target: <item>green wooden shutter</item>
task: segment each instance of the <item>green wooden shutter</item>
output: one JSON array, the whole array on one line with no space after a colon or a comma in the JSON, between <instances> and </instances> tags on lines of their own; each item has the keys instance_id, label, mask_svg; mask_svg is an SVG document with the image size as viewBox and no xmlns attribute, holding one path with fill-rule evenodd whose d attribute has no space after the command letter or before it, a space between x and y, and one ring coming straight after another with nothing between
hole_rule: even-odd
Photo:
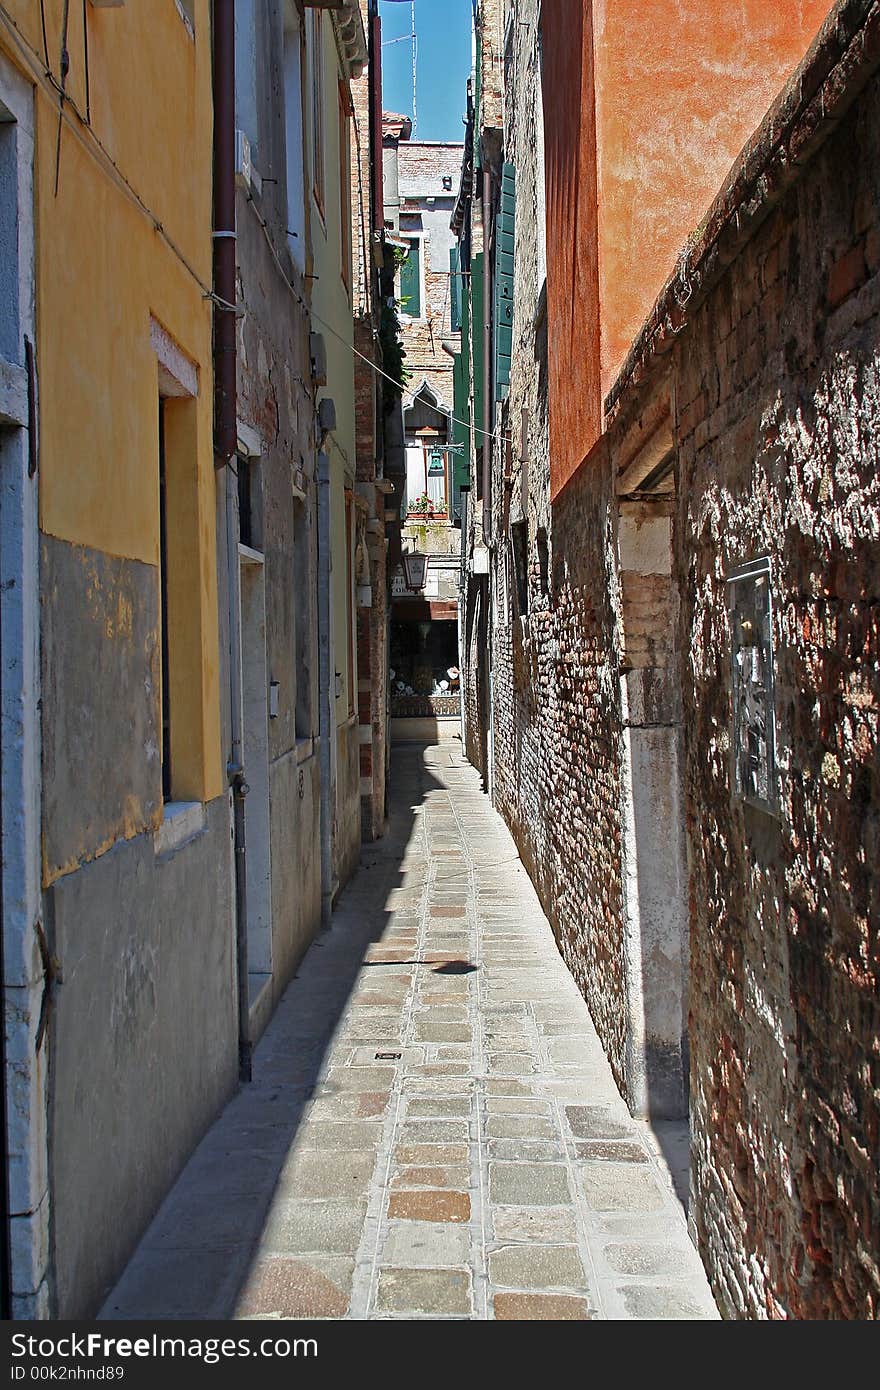
<instances>
[{"instance_id":1,"label":"green wooden shutter","mask_svg":"<svg viewBox=\"0 0 880 1390\"><path fill-rule=\"evenodd\" d=\"M483 330L484 322L483 266L485 252L482 252L472 258L471 267L473 370L474 424L476 430L484 430L484 376L483 372L484 352ZM482 434L477 434L475 447L480 448L484 442Z\"/></svg>"},{"instance_id":2,"label":"green wooden shutter","mask_svg":"<svg viewBox=\"0 0 880 1390\"><path fill-rule=\"evenodd\" d=\"M450 270L451 331L456 334L461 328L461 277L459 273L459 246L453 246L449 251Z\"/></svg>"},{"instance_id":3,"label":"green wooden shutter","mask_svg":"<svg viewBox=\"0 0 880 1390\"><path fill-rule=\"evenodd\" d=\"M400 277L400 296L402 312L412 317L420 317L421 312L420 295L420 268L419 259L420 245L419 241L412 241L406 259L401 266Z\"/></svg>"},{"instance_id":4,"label":"green wooden shutter","mask_svg":"<svg viewBox=\"0 0 880 1390\"><path fill-rule=\"evenodd\" d=\"M494 343L494 365L495 399L501 401L509 392L513 337L515 209L515 170L512 164L505 162L502 171L501 195L495 230Z\"/></svg>"},{"instance_id":5,"label":"green wooden shutter","mask_svg":"<svg viewBox=\"0 0 880 1390\"><path fill-rule=\"evenodd\" d=\"M468 485L470 480L471 425L470 412L470 352L469 329L469 301L466 291L462 294L461 307L461 352L454 356L453 391L453 416L452 439L454 447L452 462L453 495L452 504L452 514L455 519L461 518L461 488Z\"/></svg>"}]
</instances>

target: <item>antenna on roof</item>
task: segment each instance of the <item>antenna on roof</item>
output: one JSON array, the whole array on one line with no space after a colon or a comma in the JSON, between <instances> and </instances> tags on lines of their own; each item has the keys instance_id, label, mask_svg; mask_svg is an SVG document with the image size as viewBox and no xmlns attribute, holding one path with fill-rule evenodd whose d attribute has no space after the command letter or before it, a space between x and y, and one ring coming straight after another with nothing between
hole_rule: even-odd
<instances>
[{"instance_id":1,"label":"antenna on roof","mask_svg":"<svg viewBox=\"0 0 880 1390\"><path fill-rule=\"evenodd\" d=\"M412 26L412 72L413 94L413 139L416 135L417 117L417 41L415 15L415 0L412 0L411 4Z\"/></svg>"}]
</instances>

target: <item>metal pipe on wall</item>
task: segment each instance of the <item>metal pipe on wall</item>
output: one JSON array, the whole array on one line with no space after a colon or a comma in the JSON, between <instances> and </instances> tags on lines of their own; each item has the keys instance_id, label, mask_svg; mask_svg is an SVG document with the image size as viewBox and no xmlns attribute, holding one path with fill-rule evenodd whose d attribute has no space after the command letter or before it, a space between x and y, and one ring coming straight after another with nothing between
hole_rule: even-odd
<instances>
[{"instance_id":1,"label":"metal pipe on wall","mask_svg":"<svg viewBox=\"0 0 880 1390\"><path fill-rule=\"evenodd\" d=\"M248 919L245 798L248 792L244 766L243 703L241 650L241 616L238 493L236 473L230 467L226 473L225 497L230 679L230 755L227 772L232 790L237 974L239 1033L239 1072L242 1081L250 1081L252 1072L252 1045L250 1031L248 936Z\"/></svg>"},{"instance_id":2,"label":"metal pipe on wall","mask_svg":"<svg viewBox=\"0 0 880 1390\"><path fill-rule=\"evenodd\" d=\"M215 468L230 464L237 451L235 146L235 27L234 0L213 0L214 200L214 287L217 298L214 309L214 373L215 395L214 434ZM248 790L244 771L240 609L239 525L237 475L228 467L225 480L225 512L229 635L230 735L231 750L227 770L233 798L233 824L238 1020L239 1075L242 1081L252 1080L252 1049L250 1026L245 798Z\"/></svg>"},{"instance_id":3,"label":"metal pipe on wall","mask_svg":"<svg viewBox=\"0 0 880 1390\"><path fill-rule=\"evenodd\" d=\"M235 129L235 32L234 0L213 0L214 178L214 287L218 301L214 309L215 457L216 466L222 467L234 457L237 445L236 316Z\"/></svg>"}]
</instances>

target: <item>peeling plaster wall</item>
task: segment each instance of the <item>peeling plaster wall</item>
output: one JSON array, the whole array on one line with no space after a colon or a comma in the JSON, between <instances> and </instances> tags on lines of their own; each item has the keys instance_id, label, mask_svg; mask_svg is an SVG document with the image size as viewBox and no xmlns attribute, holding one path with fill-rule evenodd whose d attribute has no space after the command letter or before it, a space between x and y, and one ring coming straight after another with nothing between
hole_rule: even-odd
<instances>
[{"instance_id":1,"label":"peeling plaster wall","mask_svg":"<svg viewBox=\"0 0 880 1390\"><path fill-rule=\"evenodd\" d=\"M207 806L205 829L177 851L157 858L152 835L140 835L55 883L46 895L47 925L64 973L51 1015L50 1175L52 1202L54 1317L93 1317L178 1172L236 1085L235 940L232 924L231 806L224 796Z\"/></svg>"}]
</instances>

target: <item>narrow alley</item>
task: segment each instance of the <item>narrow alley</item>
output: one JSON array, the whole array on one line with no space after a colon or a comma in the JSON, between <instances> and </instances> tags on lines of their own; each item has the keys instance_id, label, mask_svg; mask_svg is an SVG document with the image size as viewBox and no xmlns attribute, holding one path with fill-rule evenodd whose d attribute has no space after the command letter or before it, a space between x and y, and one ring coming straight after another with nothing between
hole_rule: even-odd
<instances>
[{"instance_id":1,"label":"narrow alley","mask_svg":"<svg viewBox=\"0 0 880 1390\"><path fill-rule=\"evenodd\" d=\"M325 1318L487 1319L706 1318L718 1316L673 1183L687 1190L687 1123L652 1128L631 1118L619 1095L583 999L565 967L512 840L456 743L396 748L389 835L369 850L334 914L332 929L312 945L255 1053L253 1084L241 1090L208 1132L161 1208L101 1314L110 1319Z\"/></svg>"}]
</instances>

